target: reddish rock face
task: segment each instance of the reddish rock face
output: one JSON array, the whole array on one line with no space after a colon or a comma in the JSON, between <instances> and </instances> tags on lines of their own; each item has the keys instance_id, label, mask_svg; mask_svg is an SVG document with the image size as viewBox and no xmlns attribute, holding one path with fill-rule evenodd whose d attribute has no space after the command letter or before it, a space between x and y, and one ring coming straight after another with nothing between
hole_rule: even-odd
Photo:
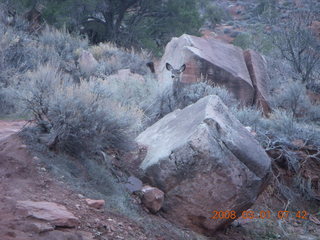
<instances>
[{"instance_id":1,"label":"reddish rock face","mask_svg":"<svg viewBox=\"0 0 320 240\"><path fill-rule=\"evenodd\" d=\"M103 200L86 199L85 199L85 201L87 204L89 206L93 208L100 209L104 207L105 205L105 201Z\"/></svg>"},{"instance_id":2,"label":"reddish rock face","mask_svg":"<svg viewBox=\"0 0 320 240\"><path fill-rule=\"evenodd\" d=\"M271 112L271 109L268 102L270 97L268 89L268 84L270 81L265 64L265 62L261 55L256 52L252 50L247 50L243 52L245 57L246 62L252 82L255 90L254 95L254 101L253 99L254 104L258 106L262 109L264 114L267 115Z\"/></svg>"},{"instance_id":3,"label":"reddish rock face","mask_svg":"<svg viewBox=\"0 0 320 240\"><path fill-rule=\"evenodd\" d=\"M266 86L269 80L266 69L265 63L262 57L257 53L251 50L244 53L242 49L233 45L222 42L211 37L202 38L184 34L178 38L173 38L166 47L165 53L157 69L158 76L159 80L164 88L172 83L169 72L164 68L167 61L176 69L183 64L186 64L186 70L182 73L180 78L182 83L189 84L201 81L204 81L213 86L222 86L229 90L240 103L242 105L250 106L256 104L262 108L265 113L270 111L268 103L268 92Z\"/></svg>"},{"instance_id":4,"label":"reddish rock face","mask_svg":"<svg viewBox=\"0 0 320 240\"><path fill-rule=\"evenodd\" d=\"M164 200L164 195L163 191L162 191L157 188L149 186L144 186L141 191L142 191L143 195L142 198L142 202L146 208L147 207L152 213L154 213L158 212L161 208L163 204Z\"/></svg>"},{"instance_id":5,"label":"reddish rock face","mask_svg":"<svg viewBox=\"0 0 320 240\"><path fill-rule=\"evenodd\" d=\"M164 56L163 56L158 69L159 79L165 85L170 85L170 75L167 70L166 72L165 65L167 61L175 68L185 63L187 67L185 71L181 76L181 81L188 84L200 81L206 81L212 85L218 85L226 87L243 105L251 105L253 101L254 91L253 87L243 54L242 49L232 45L224 43L218 40L211 38L206 39L185 34L178 38L173 38L167 45Z\"/></svg>"}]
</instances>

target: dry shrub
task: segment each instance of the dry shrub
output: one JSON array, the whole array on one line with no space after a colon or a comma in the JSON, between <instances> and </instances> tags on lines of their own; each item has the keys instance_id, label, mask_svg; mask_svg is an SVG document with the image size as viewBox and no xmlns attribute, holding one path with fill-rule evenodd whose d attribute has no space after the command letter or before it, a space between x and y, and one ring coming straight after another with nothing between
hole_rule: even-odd
<instances>
[{"instance_id":1,"label":"dry shrub","mask_svg":"<svg viewBox=\"0 0 320 240\"><path fill-rule=\"evenodd\" d=\"M139 108L127 105L122 105L103 91L103 81L81 82L81 85L76 85L69 81L62 80L63 76L59 70L49 65L41 67L38 71L28 73L29 82L21 88L21 99L25 103L26 107L33 115L36 122L37 126L41 128L42 132L47 134L47 143L49 147L69 153L67 154L77 155L82 153L107 149L120 150L127 149L132 142L141 125L143 115Z\"/></svg>"},{"instance_id":2,"label":"dry shrub","mask_svg":"<svg viewBox=\"0 0 320 240\"><path fill-rule=\"evenodd\" d=\"M90 50L95 58L99 63L98 71L103 74L110 75L115 73L121 69L130 69L131 72L140 74L141 75L146 75L149 71L146 64L150 58L149 54L145 52L138 53L134 51L134 49L130 50L126 50L119 48L112 44L108 43L100 43L99 45L91 47Z\"/></svg>"}]
</instances>

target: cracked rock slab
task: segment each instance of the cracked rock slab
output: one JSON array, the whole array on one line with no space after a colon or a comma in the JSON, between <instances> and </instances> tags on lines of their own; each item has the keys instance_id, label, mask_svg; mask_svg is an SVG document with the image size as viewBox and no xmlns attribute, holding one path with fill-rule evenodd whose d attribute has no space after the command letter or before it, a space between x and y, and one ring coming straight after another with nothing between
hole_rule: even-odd
<instances>
[{"instance_id":1,"label":"cracked rock slab","mask_svg":"<svg viewBox=\"0 0 320 240\"><path fill-rule=\"evenodd\" d=\"M71 228L77 226L79 222L78 218L76 217L69 211L63 206L52 202L48 202L22 201L17 201L16 207L24 216L29 217L47 222L56 227L69 227Z\"/></svg>"}]
</instances>

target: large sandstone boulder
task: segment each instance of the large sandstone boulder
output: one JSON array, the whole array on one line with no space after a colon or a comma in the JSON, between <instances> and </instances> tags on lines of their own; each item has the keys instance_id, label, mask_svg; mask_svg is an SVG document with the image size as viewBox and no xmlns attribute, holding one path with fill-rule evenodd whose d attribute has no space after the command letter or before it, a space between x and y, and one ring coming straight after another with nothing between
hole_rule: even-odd
<instances>
[{"instance_id":1,"label":"large sandstone boulder","mask_svg":"<svg viewBox=\"0 0 320 240\"><path fill-rule=\"evenodd\" d=\"M181 81L186 84L194 83L200 81L205 81L211 85L218 85L227 88L239 101L243 105L249 106L254 104L262 108L265 114L270 111L267 85L269 80L265 62L260 54L251 50L244 52L242 49L231 44L225 43L212 37L202 38L185 34L178 38L173 38L167 45L163 56L157 70L158 77L164 88L172 84L170 73L165 67L167 61L175 68L179 68L182 64L186 64L186 69L181 75Z\"/></svg>"},{"instance_id":2,"label":"large sandstone boulder","mask_svg":"<svg viewBox=\"0 0 320 240\"><path fill-rule=\"evenodd\" d=\"M173 222L203 233L211 233L231 221L227 219L210 219L214 210L220 211L233 210L239 213L249 208L254 202L266 185L270 169L270 160L263 149L253 137L228 110L219 97L211 95L201 99L197 102L181 110L177 110L169 114L140 134L136 140L141 147L147 148L146 156L140 165L146 182L164 191L165 195L163 209L165 217Z\"/></svg>"},{"instance_id":3,"label":"large sandstone boulder","mask_svg":"<svg viewBox=\"0 0 320 240\"><path fill-rule=\"evenodd\" d=\"M193 83L201 80L205 80L212 85L221 85L225 87L244 105L250 105L253 103L254 91L250 76L245 61L242 49L237 47L212 38L207 39L184 34L178 38L173 38L166 47L164 55L157 70L159 79L165 87L171 83L170 73L165 68L165 63L168 62L176 69L185 63L187 67L181 76L181 81L185 83Z\"/></svg>"}]
</instances>

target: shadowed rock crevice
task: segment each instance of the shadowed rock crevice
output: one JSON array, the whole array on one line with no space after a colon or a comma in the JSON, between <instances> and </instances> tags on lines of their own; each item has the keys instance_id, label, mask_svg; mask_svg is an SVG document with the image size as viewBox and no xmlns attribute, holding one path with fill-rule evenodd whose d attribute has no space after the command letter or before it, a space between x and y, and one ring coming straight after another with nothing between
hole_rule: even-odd
<instances>
[{"instance_id":1,"label":"shadowed rock crevice","mask_svg":"<svg viewBox=\"0 0 320 240\"><path fill-rule=\"evenodd\" d=\"M271 111L271 109L269 105L269 101L270 95L268 89L268 85L270 82L269 76L268 75L265 61L262 56L258 53L252 50L248 50L244 51L244 56L245 60L250 76L254 89L254 94L253 103L257 106L262 109L264 115L268 115Z\"/></svg>"}]
</instances>

